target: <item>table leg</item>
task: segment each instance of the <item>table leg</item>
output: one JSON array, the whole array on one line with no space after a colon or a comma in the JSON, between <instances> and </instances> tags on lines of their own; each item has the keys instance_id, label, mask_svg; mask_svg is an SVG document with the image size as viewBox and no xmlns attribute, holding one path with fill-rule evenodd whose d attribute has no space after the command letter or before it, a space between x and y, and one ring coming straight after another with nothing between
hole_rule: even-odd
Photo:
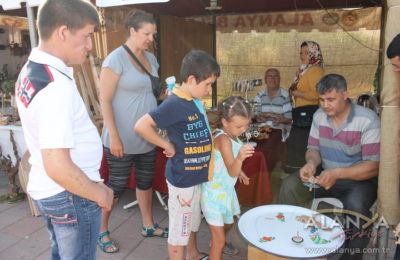
<instances>
[{"instance_id":1,"label":"table leg","mask_svg":"<svg viewBox=\"0 0 400 260\"><path fill-rule=\"evenodd\" d=\"M138 204L138 201L136 200L123 206L123 209L127 209L135 206Z\"/></svg>"},{"instance_id":2,"label":"table leg","mask_svg":"<svg viewBox=\"0 0 400 260\"><path fill-rule=\"evenodd\" d=\"M160 203L166 212L167 210L168 212L168 206L165 204L164 199L166 196L162 197L161 193L157 191L155 191L156 194Z\"/></svg>"}]
</instances>

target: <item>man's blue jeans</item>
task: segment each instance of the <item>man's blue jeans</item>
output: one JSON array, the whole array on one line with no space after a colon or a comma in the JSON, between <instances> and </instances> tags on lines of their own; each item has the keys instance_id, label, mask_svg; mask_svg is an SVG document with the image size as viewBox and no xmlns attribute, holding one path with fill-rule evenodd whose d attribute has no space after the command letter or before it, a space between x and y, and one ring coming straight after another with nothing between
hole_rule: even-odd
<instances>
[{"instance_id":1,"label":"man's blue jeans","mask_svg":"<svg viewBox=\"0 0 400 260\"><path fill-rule=\"evenodd\" d=\"M67 191L64 191L60 193L44 199L34 201L45 220L50 237L52 250L52 260L92 260L96 259L96 242L99 234L101 219L101 208L94 202L75 195Z\"/></svg>"}]
</instances>

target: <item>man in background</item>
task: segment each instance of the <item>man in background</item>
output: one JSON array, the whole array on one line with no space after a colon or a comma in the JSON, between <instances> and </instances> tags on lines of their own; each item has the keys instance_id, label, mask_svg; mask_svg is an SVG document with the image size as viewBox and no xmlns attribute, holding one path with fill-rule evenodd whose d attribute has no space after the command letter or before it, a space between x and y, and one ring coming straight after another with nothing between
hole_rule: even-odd
<instances>
[{"instance_id":1,"label":"man in background","mask_svg":"<svg viewBox=\"0 0 400 260\"><path fill-rule=\"evenodd\" d=\"M257 145L259 150L263 152L268 165L269 172L275 168L277 162L280 161L283 166L286 156L286 140L289 135L291 126L292 118L291 109L292 111L291 100L288 91L280 87L280 72L275 68L266 69L265 78L266 88L257 93L253 100L259 107L258 111L256 111L256 120L260 126L267 126L271 128L271 131L268 138L260 140Z\"/></svg>"},{"instance_id":2,"label":"man in background","mask_svg":"<svg viewBox=\"0 0 400 260\"><path fill-rule=\"evenodd\" d=\"M278 204L286 204L304 206L307 201L311 200L313 193L316 198L332 197L342 201L344 209L361 214L367 217L371 217L370 209L377 197L377 178L379 169L380 151L380 120L374 111L356 104L349 99L346 80L343 76L335 74L327 74L317 84L320 107L313 116L313 120L308 141L308 147L305 157L306 163L301 169L284 180L279 193ZM359 226L351 224L346 229L346 250L341 259L362 259L363 251L369 240L369 236L360 228L365 223L362 219ZM320 186L310 193L307 183L316 184Z\"/></svg>"}]
</instances>

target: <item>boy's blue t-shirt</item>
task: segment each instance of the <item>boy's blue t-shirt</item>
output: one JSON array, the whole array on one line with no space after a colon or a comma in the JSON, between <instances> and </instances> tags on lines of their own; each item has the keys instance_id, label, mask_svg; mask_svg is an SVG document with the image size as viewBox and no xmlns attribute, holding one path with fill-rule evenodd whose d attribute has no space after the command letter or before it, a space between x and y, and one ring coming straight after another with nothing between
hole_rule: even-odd
<instances>
[{"instance_id":1,"label":"boy's blue t-shirt","mask_svg":"<svg viewBox=\"0 0 400 260\"><path fill-rule=\"evenodd\" d=\"M183 92L178 89L174 89L174 94L167 99L156 109L149 113L159 128L166 129L168 137L171 143L174 144L176 153L173 157L169 159L166 165L166 178L173 186L183 188L190 187L208 181L209 171L209 164L211 156L212 146L211 134L207 125L206 118L199 110L193 100L185 96Z\"/></svg>"}]
</instances>

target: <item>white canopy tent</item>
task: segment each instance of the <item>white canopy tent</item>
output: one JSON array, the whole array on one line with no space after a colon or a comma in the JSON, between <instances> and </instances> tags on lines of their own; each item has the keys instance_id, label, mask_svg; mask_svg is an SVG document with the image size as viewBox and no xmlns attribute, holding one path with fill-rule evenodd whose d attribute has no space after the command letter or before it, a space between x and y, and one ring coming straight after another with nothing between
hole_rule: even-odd
<instances>
[{"instance_id":1,"label":"white canopy tent","mask_svg":"<svg viewBox=\"0 0 400 260\"><path fill-rule=\"evenodd\" d=\"M170 0L96 0L96 5L100 7L104 7L117 6L135 4L153 3L162 2L167 2ZM27 2L28 7L34 7L40 5L40 3L44 0L0 0L0 4L4 10L18 9L21 8L21 2Z\"/></svg>"},{"instance_id":2,"label":"white canopy tent","mask_svg":"<svg viewBox=\"0 0 400 260\"><path fill-rule=\"evenodd\" d=\"M37 46L37 39L35 25L34 17L33 13L32 8L40 5L43 0L12 0L14 1L6 0L0 0L0 5L4 10L21 9L21 2L26 2L27 15L29 27L31 46L33 47ZM156 3L163 2L167 2L170 0L96 0L96 5L99 7L105 7L118 6L136 4Z\"/></svg>"}]
</instances>

